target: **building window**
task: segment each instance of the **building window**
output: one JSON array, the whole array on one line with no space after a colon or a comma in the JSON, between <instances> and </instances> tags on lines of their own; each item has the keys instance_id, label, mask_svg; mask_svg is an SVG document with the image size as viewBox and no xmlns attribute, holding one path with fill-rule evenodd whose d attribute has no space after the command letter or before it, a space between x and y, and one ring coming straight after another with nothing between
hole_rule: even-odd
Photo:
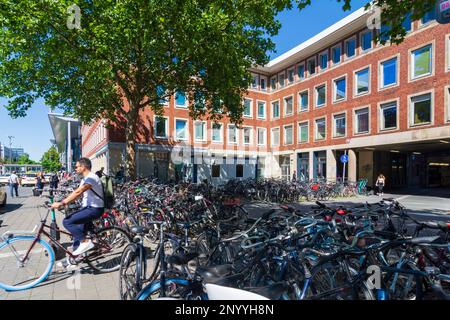
<instances>
[{"instance_id":1,"label":"building window","mask_svg":"<svg viewBox=\"0 0 450 320\"><path fill-rule=\"evenodd\" d=\"M382 88L394 85L398 84L397 83L397 58L393 58L393 59L388 60L381 63L381 86Z\"/></svg>"},{"instance_id":2,"label":"building window","mask_svg":"<svg viewBox=\"0 0 450 320\"><path fill-rule=\"evenodd\" d=\"M238 142L237 129L235 125L229 125L228 128L228 143L231 144L237 144Z\"/></svg>"},{"instance_id":3,"label":"building window","mask_svg":"<svg viewBox=\"0 0 450 320\"><path fill-rule=\"evenodd\" d=\"M404 28L407 33L411 31L412 30L412 26L411 13L410 13L406 15L402 23L402 27Z\"/></svg>"},{"instance_id":4,"label":"building window","mask_svg":"<svg viewBox=\"0 0 450 320\"><path fill-rule=\"evenodd\" d=\"M355 111L355 123L356 121L355 132L357 134L361 134L368 133L369 131L369 108L364 108Z\"/></svg>"},{"instance_id":5,"label":"building window","mask_svg":"<svg viewBox=\"0 0 450 320\"><path fill-rule=\"evenodd\" d=\"M217 123L213 123L212 126L212 141L215 142L221 142L223 141L222 132L222 124Z\"/></svg>"},{"instance_id":6,"label":"building window","mask_svg":"<svg viewBox=\"0 0 450 320\"><path fill-rule=\"evenodd\" d=\"M300 111L307 111L309 108L309 96L308 91L304 91L299 93L299 107Z\"/></svg>"},{"instance_id":7,"label":"building window","mask_svg":"<svg viewBox=\"0 0 450 320\"><path fill-rule=\"evenodd\" d=\"M436 18L436 12L434 6L431 10L426 13L425 14L422 18L422 24L427 24L435 20Z\"/></svg>"},{"instance_id":8,"label":"building window","mask_svg":"<svg viewBox=\"0 0 450 320\"><path fill-rule=\"evenodd\" d=\"M346 97L346 77L335 80L334 81L334 102L337 102L345 99Z\"/></svg>"},{"instance_id":9,"label":"building window","mask_svg":"<svg viewBox=\"0 0 450 320\"><path fill-rule=\"evenodd\" d=\"M258 145L266 145L266 129L264 128L258 128L257 130L258 140L257 138L258 142L257 140Z\"/></svg>"},{"instance_id":10,"label":"building window","mask_svg":"<svg viewBox=\"0 0 450 320\"><path fill-rule=\"evenodd\" d=\"M304 64L302 64L297 66L297 75L300 80L304 79L305 77L305 68Z\"/></svg>"},{"instance_id":11,"label":"building window","mask_svg":"<svg viewBox=\"0 0 450 320\"><path fill-rule=\"evenodd\" d=\"M316 87L316 107L321 107L325 105L326 101L326 85L322 85L318 87Z\"/></svg>"},{"instance_id":12,"label":"building window","mask_svg":"<svg viewBox=\"0 0 450 320\"><path fill-rule=\"evenodd\" d=\"M287 71L288 75L288 81L289 83L293 83L294 81L294 69L290 69Z\"/></svg>"},{"instance_id":13,"label":"building window","mask_svg":"<svg viewBox=\"0 0 450 320\"><path fill-rule=\"evenodd\" d=\"M320 66L321 70L324 70L328 68L328 53L326 52L321 54L320 54L319 58L320 62Z\"/></svg>"},{"instance_id":14,"label":"building window","mask_svg":"<svg viewBox=\"0 0 450 320\"><path fill-rule=\"evenodd\" d=\"M284 145L289 145L293 144L293 126L291 125L284 127Z\"/></svg>"},{"instance_id":15,"label":"building window","mask_svg":"<svg viewBox=\"0 0 450 320\"><path fill-rule=\"evenodd\" d=\"M367 68L356 72L355 76L356 88L356 95L361 95L369 92L370 72L370 70L371 69Z\"/></svg>"},{"instance_id":16,"label":"building window","mask_svg":"<svg viewBox=\"0 0 450 320\"><path fill-rule=\"evenodd\" d=\"M243 176L244 168L243 164L237 164L236 167L236 178L242 178Z\"/></svg>"},{"instance_id":17,"label":"building window","mask_svg":"<svg viewBox=\"0 0 450 320\"><path fill-rule=\"evenodd\" d=\"M252 117L252 100L248 99L244 99L244 108L243 115L246 117Z\"/></svg>"},{"instance_id":18,"label":"building window","mask_svg":"<svg viewBox=\"0 0 450 320\"><path fill-rule=\"evenodd\" d=\"M397 103L395 102L389 102L391 103L382 104L381 107L381 113L380 117L381 123L381 130L387 130L396 129L397 127Z\"/></svg>"},{"instance_id":19,"label":"building window","mask_svg":"<svg viewBox=\"0 0 450 320\"><path fill-rule=\"evenodd\" d=\"M337 46L332 49L332 60L335 65L340 63L341 61L341 45Z\"/></svg>"},{"instance_id":20,"label":"building window","mask_svg":"<svg viewBox=\"0 0 450 320\"><path fill-rule=\"evenodd\" d=\"M346 114L344 113L345 114L334 115L334 137L344 137L346 134Z\"/></svg>"},{"instance_id":21,"label":"building window","mask_svg":"<svg viewBox=\"0 0 450 320\"><path fill-rule=\"evenodd\" d=\"M293 97L286 97L288 98L284 98L284 116L289 116L293 114Z\"/></svg>"},{"instance_id":22,"label":"building window","mask_svg":"<svg viewBox=\"0 0 450 320\"><path fill-rule=\"evenodd\" d=\"M220 165L212 165L211 170L212 170L211 175L214 178L219 178L220 176Z\"/></svg>"},{"instance_id":23,"label":"building window","mask_svg":"<svg viewBox=\"0 0 450 320\"><path fill-rule=\"evenodd\" d=\"M176 119L175 124L176 135L175 135L177 140L182 141L184 141L188 139L188 133L187 120Z\"/></svg>"},{"instance_id":24,"label":"building window","mask_svg":"<svg viewBox=\"0 0 450 320\"><path fill-rule=\"evenodd\" d=\"M168 125L167 118L161 117L155 117L155 121L154 119L155 125L155 137L158 138L167 138L168 135L167 134L168 128L167 123Z\"/></svg>"},{"instance_id":25,"label":"building window","mask_svg":"<svg viewBox=\"0 0 450 320\"><path fill-rule=\"evenodd\" d=\"M372 48L372 31L370 30L361 34L361 49L364 51L366 51Z\"/></svg>"},{"instance_id":26,"label":"building window","mask_svg":"<svg viewBox=\"0 0 450 320\"><path fill-rule=\"evenodd\" d=\"M272 118L275 119L280 117L280 106L279 101L275 101L273 102L272 103Z\"/></svg>"},{"instance_id":27,"label":"building window","mask_svg":"<svg viewBox=\"0 0 450 320\"><path fill-rule=\"evenodd\" d=\"M276 90L276 77L272 77L274 78L271 78L271 90Z\"/></svg>"},{"instance_id":28,"label":"building window","mask_svg":"<svg viewBox=\"0 0 450 320\"><path fill-rule=\"evenodd\" d=\"M266 82L268 80L264 77L260 77L260 89L264 91L266 90Z\"/></svg>"},{"instance_id":29,"label":"building window","mask_svg":"<svg viewBox=\"0 0 450 320\"><path fill-rule=\"evenodd\" d=\"M309 138L309 126L308 122L298 123L298 135L299 135L298 139L299 143L304 143L308 142Z\"/></svg>"},{"instance_id":30,"label":"building window","mask_svg":"<svg viewBox=\"0 0 450 320\"><path fill-rule=\"evenodd\" d=\"M391 30L391 25L388 23L384 22L381 24L380 35L380 40L384 42L388 42L390 40L390 36L389 33Z\"/></svg>"},{"instance_id":31,"label":"building window","mask_svg":"<svg viewBox=\"0 0 450 320\"><path fill-rule=\"evenodd\" d=\"M259 101L257 102L258 108L258 118L261 119L265 119L266 117L266 103L261 101Z\"/></svg>"},{"instance_id":32,"label":"building window","mask_svg":"<svg viewBox=\"0 0 450 320\"><path fill-rule=\"evenodd\" d=\"M280 73L278 76L279 84L280 88L284 87L285 85L285 75L284 73Z\"/></svg>"},{"instance_id":33,"label":"building window","mask_svg":"<svg viewBox=\"0 0 450 320\"><path fill-rule=\"evenodd\" d=\"M159 100L159 104L166 105L170 104L169 103L169 98L167 95L167 93L165 87L161 85L158 85L156 88L156 92L158 97L160 98Z\"/></svg>"},{"instance_id":34,"label":"building window","mask_svg":"<svg viewBox=\"0 0 450 320\"><path fill-rule=\"evenodd\" d=\"M410 124L411 126L427 124L431 123L432 119L432 102L431 93L420 95L421 96L412 97L410 103Z\"/></svg>"},{"instance_id":35,"label":"building window","mask_svg":"<svg viewBox=\"0 0 450 320\"><path fill-rule=\"evenodd\" d=\"M308 71L309 75L314 75L316 72L316 60L317 59L313 58L309 60L308 61L307 63L308 67Z\"/></svg>"},{"instance_id":36,"label":"building window","mask_svg":"<svg viewBox=\"0 0 450 320\"><path fill-rule=\"evenodd\" d=\"M206 139L206 122L201 122L197 121L196 123L195 121L195 140L198 141L205 141Z\"/></svg>"},{"instance_id":37,"label":"building window","mask_svg":"<svg viewBox=\"0 0 450 320\"><path fill-rule=\"evenodd\" d=\"M271 145L274 146L279 146L280 142L280 129L278 128L273 128L271 131Z\"/></svg>"},{"instance_id":38,"label":"building window","mask_svg":"<svg viewBox=\"0 0 450 320\"><path fill-rule=\"evenodd\" d=\"M252 75L252 88L256 89L258 86L258 76L256 75Z\"/></svg>"},{"instance_id":39,"label":"building window","mask_svg":"<svg viewBox=\"0 0 450 320\"><path fill-rule=\"evenodd\" d=\"M187 108L187 101L185 93L180 91L177 91L175 95L176 105L176 107L181 108Z\"/></svg>"},{"instance_id":40,"label":"building window","mask_svg":"<svg viewBox=\"0 0 450 320\"><path fill-rule=\"evenodd\" d=\"M317 119L315 122L315 139L318 140L324 140L326 137L326 122L325 118L320 118L322 119Z\"/></svg>"},{"instance_id":41,"label":"building window","mask_svg":"<svg viewBox=\"0 0 450 320\"><path fill-rule=\"evenodd\" d=\"M252 128L250 127L244 127L243 130L243 143L246 145L250 145L252 142Z\"/></svg>"},{"instance_id":42,"label":"building window","mask_svg":"<svg viewBox=\"0 0 450 320\"><path fill-rule=\"evenodd\" d=\"M355 56L356 52L356 41L353 37L353 39L350 39L345 42L346 57L349 58L351 58Z\"/></svg>"},{"instance_id":43,"label":"building window","mask_svg":"<svg viewBox=\"0 0 450 320\"><path fill-rule=\"evenodd\" d=\"M422 48L415 50L411 52L411 74L413 79L427 75L431 75L432 71L432 47L433 46L429 45Z\"/></svg>"}]
</instances>

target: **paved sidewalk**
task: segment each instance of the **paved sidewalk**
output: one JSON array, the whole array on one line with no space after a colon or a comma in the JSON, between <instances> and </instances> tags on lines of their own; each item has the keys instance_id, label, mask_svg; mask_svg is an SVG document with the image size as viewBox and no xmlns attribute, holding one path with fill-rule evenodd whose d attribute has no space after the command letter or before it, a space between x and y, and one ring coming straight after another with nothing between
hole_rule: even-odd
<instances>
[{"instance_id":1,"label":"paved sidewalk","mask_svg":"<svg viewBox=\"0 0 450 320\"><path fill-rule=\"evenodd\" d=\"M87 265L82 265L80 271L72 272L64 272L55 265L53 271L47 280L42 283L37 287L29 290L16 292L6 292L0 289L0 300L8 299L33 300L45 300L49 299L58 300L110 300L119 299L118 288L119 277L118 272L103 274L92 274L92 270ZM47 198L31 197L31 188L22 188L19 192L22 196L18 198L8 198L8 204L5 208L0 209L0 220L4 221L0 229L1 234L10 230L27 230L31 231L35 225L39 223L40 215L44 216L46 212L45 208L38 211L37 206L43 204ZM57 223L62 228L62 215L57 213ZM68 238L62 237L61 243L70 242Z\"/></svg>"}]
</instances>

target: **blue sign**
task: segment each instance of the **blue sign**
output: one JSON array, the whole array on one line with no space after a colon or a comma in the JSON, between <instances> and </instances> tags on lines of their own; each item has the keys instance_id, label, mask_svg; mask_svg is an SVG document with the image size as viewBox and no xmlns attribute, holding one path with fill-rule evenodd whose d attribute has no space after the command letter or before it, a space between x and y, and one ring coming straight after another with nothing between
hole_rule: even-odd
<instances>
[{"instance_id":1,"label":"blue sign","mask_svg":"<svg viewBox=\"0 0 450 320\"><path fill-rule=\"evenodd\" d=\"M341 163L347 163L348 161L348 155L342 155L340 158Z\"/></svg>"},{"instance_id":2,"label":"blue sign","mask_svg":"<svg viewBox=\"0 0 450 320\"><path fill-rule=\"evenodd\" d=\"M437 8L437 19L436 19L439 23L444 24L450 23L450 0L440 0L436 2Z\"/></svg>"}]
</instances>

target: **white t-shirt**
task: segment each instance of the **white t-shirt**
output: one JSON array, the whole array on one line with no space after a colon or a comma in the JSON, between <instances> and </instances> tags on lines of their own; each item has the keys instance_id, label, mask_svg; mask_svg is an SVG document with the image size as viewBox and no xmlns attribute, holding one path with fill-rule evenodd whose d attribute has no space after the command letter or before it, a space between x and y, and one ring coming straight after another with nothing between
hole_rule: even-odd
<instances>
[{"instance_id":1,"label":"white t-shirt","mask_svg":"<svg viewBox=\"0 0 450 320\"><path fill-rule=\"evenodd\" d=\"M19 183L19 179L17 175L15 174L11 174L10 178L9 179L9 183L13 184L17 184Z\"/></svg>"},{"instance_id":2,"label":"white t-shirt","mask_svg":"<svg viewBox=\"0 0 450 320\"><path fill-rule=\"evenodd\" d=\"M99 177L91 171L88 175L81 180L80 186L87 184L91 185L91 189L88 190L83 193L82 207L87 207L87 206L99 208L104 208L103 193L103 189L101 181ZM99 196L98 196L91 190L94 190ZM98 197L101 196L103 198Z\"/></svg>"}]
</instances>

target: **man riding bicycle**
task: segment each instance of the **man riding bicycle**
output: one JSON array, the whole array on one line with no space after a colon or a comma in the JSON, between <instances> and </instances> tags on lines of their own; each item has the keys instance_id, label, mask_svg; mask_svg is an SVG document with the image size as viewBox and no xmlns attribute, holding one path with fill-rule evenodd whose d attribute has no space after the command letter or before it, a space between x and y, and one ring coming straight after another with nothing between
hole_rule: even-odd
<instances>
[{"instance_id":1,"label":"man riding bicycle","mask_svg":"<svg viewBox=\"0 0 450 320\"><path fill-rule=\"evenodd\" d=\"M71 203L83 195L82 204L82 209L65 218L63 222L64 227L70 232L73 237L73 255L77 256L90 250L93 249L94 245L91 240L86 238L86 230L85 226L94 220L100 218L104 211L104 199L102 182L99 177L91 171L92 166L91 161L87 158L81 158L76 163L75 171L83 177L78 188L62 201L53 203L51 207L54 209L58 209Z\"/></svg>"}]
</instances>

